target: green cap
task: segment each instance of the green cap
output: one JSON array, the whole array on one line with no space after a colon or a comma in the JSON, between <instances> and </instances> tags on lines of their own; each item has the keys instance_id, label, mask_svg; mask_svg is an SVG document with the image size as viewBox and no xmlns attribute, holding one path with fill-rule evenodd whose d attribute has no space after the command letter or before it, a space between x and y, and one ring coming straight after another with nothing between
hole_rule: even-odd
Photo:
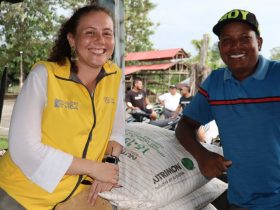
<instances>
[{"instance_id":1,"label":"green cap","mask_svg":"<svg viewBox=\"0 0 280 210\"><path fill-rule=\"evenodd\" d=\"M259 26L258 22L255 15L252 13L248 11L239 9L236 9L232 10L223 15L218 22L213 28L213 32L218 36L219 36L222 29L225 25L234 22L242 22L247 24L251 26L253 30L258 34L256 35L260 35Z\"/></svg>"}]
</instances>

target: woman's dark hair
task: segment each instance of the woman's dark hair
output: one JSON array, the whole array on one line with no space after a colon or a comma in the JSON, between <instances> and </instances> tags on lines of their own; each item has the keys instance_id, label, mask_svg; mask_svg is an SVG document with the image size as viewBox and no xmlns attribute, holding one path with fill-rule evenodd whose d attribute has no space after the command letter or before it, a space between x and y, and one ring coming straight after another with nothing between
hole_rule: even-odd
<instances>
[{"instance_id":1,"label":"woman's dark hair","mask_svg":"<svg viewBox=\"0 0 280 210\"><path fill-rule=\"evenodd\" d=\"M56 62L60 64L61 65L65 64L66 60L67 57L71 63L71 71L77 72L78 70L74 62L71 61L71 48L67 39L67 34L70 33L74 35L76 34L76 30L78 26L80 19L84 16L91 12L103 12L105 13L112 18L113 22L114 22L112 15L109 10L108 10L103 7L102 7L95 5L89 5L80 8L76 10L72 16L61 26L59 33L48 59L48 61Z\"/></svg>"}]
</instances>

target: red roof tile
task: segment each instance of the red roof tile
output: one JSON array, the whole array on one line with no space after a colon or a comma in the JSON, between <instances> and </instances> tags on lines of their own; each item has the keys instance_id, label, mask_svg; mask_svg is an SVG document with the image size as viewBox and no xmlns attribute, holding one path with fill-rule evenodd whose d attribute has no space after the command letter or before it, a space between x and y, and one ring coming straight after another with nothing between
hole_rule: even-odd
<instances>
[{"instance_id":1,"label":"red roof tile","mask_svg":"<svg viewBox=\"0 0 280 210\"><path fill-rule=\"evenodd\" d=\"M189 55L181 48L175 48L177 49L161 50L150 51L140 52L128 53L126 57L125 56L125 61L136 61L153 60L157 60L172 59L176 56L175 55L181 51L187 56L185 57L189 57Z\"/></svg>"},{"instance_id":2,"label":"red roof tile","mask_svg":"<svg viewBox=\"0 0 280 210\"><path fill-rule=\"evenodd\" d=\"M175 63L165 63L161 64L146 65L138 66L126 66L125 69L125 75L128 75L141 70L141 71L158 70L166 70L175 65L177 64Z\"/></svg>"}]
</instances>

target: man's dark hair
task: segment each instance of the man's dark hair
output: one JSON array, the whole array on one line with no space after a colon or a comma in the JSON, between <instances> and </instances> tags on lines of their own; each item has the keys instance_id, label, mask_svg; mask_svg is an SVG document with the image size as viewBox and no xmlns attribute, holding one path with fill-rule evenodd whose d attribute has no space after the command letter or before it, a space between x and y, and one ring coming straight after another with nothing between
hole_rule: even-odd
<instances>
[{"instance_id":1,"label":"man's dark hair","mask_svg":"<svg viewBox=\"0 0 280 210\"><path fill-rule=\"evenodd\" d=\"M142 81L142 79L138 77L134 78L133 82L133 86L135 86L135 85L138 81Z\"/></svg>"},{"instance_id":2,"label":"man's dark hair","mask_svg":"<svg viewBox=\"0 0 280 210\"><path fill-rule=\"evenodd\" d=\"M181 91L184 87L187 88L188 93L192 92L191 91L191 90L190 86L187 85L182 87L179 89Z\"/></svg>"},{"instance_id":3,"label":"man's dark hair","mask_svg":"<svg viewBox=\"0 0 280 210\"><path fill-rule=\"evenodd\" d=\"M48 61L57 62L61 65L65 64L67 57L71 63L71 70L75 72L79 71L78 70L74 62L71 61L71 48L68 41L67 36L68 33L75 35L77 31L76 31L80 20L81 18L91 12L103 12L105 13L113 19L113 18L110 12L106 9L102 7L95 5L89 5L80 8L76 10L72 16L61 26L58 36L56 40L49 58Z\"/></svg>"}]
</instances>

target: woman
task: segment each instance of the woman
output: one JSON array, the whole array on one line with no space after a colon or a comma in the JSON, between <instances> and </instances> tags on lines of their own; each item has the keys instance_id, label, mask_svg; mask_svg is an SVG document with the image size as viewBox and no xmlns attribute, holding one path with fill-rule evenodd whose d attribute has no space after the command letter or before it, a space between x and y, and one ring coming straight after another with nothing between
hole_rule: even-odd
<instances>
[{"instance_id":1,"label":"woman","mask_svg":"<svg viewBox=\"0 0 280 210\"><path fill-rule=\"evenodd\" d=\"M94 203L98 192L109 190L113 187L117 187L118 179L118 166L110 163L101 163L107 148L107 154L118 156L124 143L124 111L121 82L121 70L109 60L113 54L114 46L114 27L113 20L109 12L103 8L96 6L88 6L78 9L69 20L63 25L48 62L40 62L35 65L24 85L14 107L9 133L10 149L0 160L0 188L24 207L28 209L52 209L59 203L85 189L85 179L94 181L90 189L89 202Z\"/></svg>"}]
</instances>

